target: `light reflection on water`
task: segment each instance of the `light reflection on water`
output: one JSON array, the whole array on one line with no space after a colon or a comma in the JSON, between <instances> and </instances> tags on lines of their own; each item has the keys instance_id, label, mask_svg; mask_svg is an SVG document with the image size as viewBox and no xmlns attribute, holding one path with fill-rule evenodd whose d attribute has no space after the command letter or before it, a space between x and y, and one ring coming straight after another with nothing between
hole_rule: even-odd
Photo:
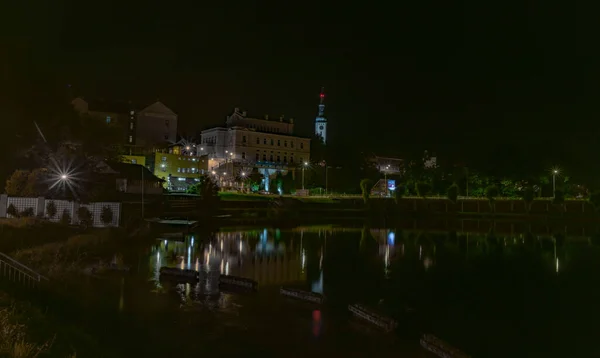
<instances>
[{"instance_id":1,"label":"light reflection on water","mask_svg":"<svg viewBox=\"0 0 600 358\"><path fill-rule=\"evenodd\" d=\"M351 337L365 333L348 333L346 327L347 318L311 308L303 315L304 305L283 300L278 293L279 286L289 285L324 294L332 299L332 305L342 307L349 303L365 303L397 315L407 303L427 314L429 326L443 337L480 353L486 350L471 341L478 331L493 330L498 337L505 337L487 321L489 307L503 311L489 321L500 327L510 327L508 319L514 315L507 307L505 293L514 290L521 297L523 288L530 284L539 285L544 282L552 286L561 275L567 275L576 257L567 246L556 245L557 239L550 235L540 236L460 233L403 231L384 229L342 229L316 229L274 230L262 229L189 236L181 241L158 240L148 261L149 278L163 296L178 297L180 302L172 305L185 311L187 315L210 311L225 315L221 319L275 334L280 328L293 331L305 326L309 336L336 341L335 336ZM251 278L259 282L260 292L250 295L219 291L218 278L221 273ZM202 272L202 280L196 284L168 285L158 279L160 266L187 268ZM547 302L559 299L540 289L529 293L529 300ZM492 288L478 289L485 282L473 280L481 275L494 276ZM491 302L483 306L472 303L462 305L454 300L454 295L477 302ZM459 313L474 306L481 310L466 317ZM127 301L127 293L118 306L127 309L136 303ZM501 294L488 295L487 290L495 290L494 285L504 288ZM305 342L298 338L298 342L287 342L302 351ZM514 280L514 269L529 281ZM535 331L536 323L518 321ZM510 306L518 313L523 307ZM466 291L471 292L472 297L463 297ZM453 322L461 328L448 328ZM371 238L360 238L366 231ZM377 332L370 339L379 341ZM444 316L443 323L435 318ZM501 299L503 303L491 304ZM268 324L262 316L269 317ZM550 272L553 278L545 277ZM358 339L355 348L361 345Z\"/></svg>"}]
</instances>

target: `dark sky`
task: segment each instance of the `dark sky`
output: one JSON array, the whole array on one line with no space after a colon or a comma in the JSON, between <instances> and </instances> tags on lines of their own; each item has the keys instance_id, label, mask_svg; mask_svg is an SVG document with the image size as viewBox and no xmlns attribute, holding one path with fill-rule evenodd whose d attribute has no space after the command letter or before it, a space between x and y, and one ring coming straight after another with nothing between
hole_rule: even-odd
<instances>
[{"instance_id":1,"label":"dark sky","mask_svg":"<svg viewBox=\"0 0 600 358\"><path fill-rule=\"evenodd\" d=\"M295 117L299 134L309 135L312 131L320 86L326 86L330 140L332 144L350 144L387 154L402 154L427 148L453 160L469 160L478 156L536 156L551 161L593 160L600 149L598 141L599 60L596 21L593 15L598 9L581 7L583 2L533 1L494 2L484 1L393 2L353 3L303 2L295 8L287 2L222 6L218 3L187 6L169 2L141 3L94 2L98 5L57 0L33 11L19 3L7 12L15 15L5 19L3 73L11 78L2 87L5 94L18 86L18 95L25 98L32 89L52 91L70 83L79 95L145 101L159 98L179 114L182 133L221 123L234 107L247 110L250 114Z\"/></svg>"}]
</instances>

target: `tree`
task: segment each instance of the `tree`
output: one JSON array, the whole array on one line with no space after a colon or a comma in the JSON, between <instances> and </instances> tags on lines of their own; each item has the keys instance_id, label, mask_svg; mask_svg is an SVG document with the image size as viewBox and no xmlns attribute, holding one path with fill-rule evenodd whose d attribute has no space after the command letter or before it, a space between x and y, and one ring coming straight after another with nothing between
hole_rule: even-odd
<instances>
[{"instance_id":1,"label":"tree","mask_svg":"<svg viewBox=\"0 0 600 358\"><path fill-rule=\"evenodd\" d=\"M64 225L70 225L72 220L71 215L68 209L64 209L60 219L60 223Z\"/></svg>"},{"instance_id":2,"label":"tree","mask_svg":"<svg viewBox=\"0 0 600 358\"><path fill-rule=\"evenodd\" d=\"M293 173L290 169L283 178L282 189L284 193L289 194L293 194L296 190L295 179L294 181Z\"/></svg>"},{"instance_id":3,"label":"tree","mask_svg":"<svg viewBox=\"0 0 600 358\"><path fill-rule=\"evenodd\" d=\"M13 217L19 217L20 215L17 210L15 206L12 203L8 205L7 210L7 214Z\"/></svg>"},{"instance_id":4,"label":"tree","mask_svg":"<svg viewBox=\"0 0 600 358\"><path fill-rule=\"evenodd\" d=\"M46 205L46 212L49 219L53 219L56 216L57 212L57 208L54 202L55 201L48 201Z\"/></svg>"},{"instance_id":5,"label":"tree","mask_svg":"<svg viewBox=\"0 0 600 358\"><path fill-rule=\"evenodd\" d=\"M199 186L199 193L203 202L207 205L213 205L219 202L219 189L218 185L214 182L212 178L208 176L202 176Z\"/></svg>"},{"instance_id":6,"label":"tree","mask_svg":"<svg viewBox=\"0 0 600 358\"><path fill-rule=\"evenodd\" d=\"M92 214L88 208L83 206L81 206L80 208L79 206L77 213L79 220L80 225L84 227L87 227L92 226L93 222L93 218Z\"/></svg>"},{"instance_id":7,"label":"tree","mask_svg":"<svg viewBox=\"0 0 600 358\"><path fill-rule=\"evenodd\" d=\"M430 193L432 188L430 184L426 182L422 181L420 181L416 183L415 188L417 195L423 198L424 198Z\"/></svg>"},{"instance_id":8,"label":"tree","mask_svg":"<svg viewBox=\"0 0 600 358\"><path fill-rule=\"evenodd\" d=\"M26 184L23 190L22 196L29 197L36 197L43 196L47 193L48 189L48 175L46 170L38 168L31 171L28 175Z\"/></svg>"},{"instance_id":9,"label":"tree","mask_svg":"<svg viewBox=\"0 0 600 358\"><path fill-rule=\"evenodd\" d=\"M360 185L361 190L363 199L365 204L367 204L369 200L370 192L372 185L372 181L369 179L365 179L361 180Z\"/></svg>"},{"instance_id":10,"label":"tree","mask_svg":"<svg viewBox=\"0 0 600 358\"><path fill-rule=\"evenodd\" d=\"M259 171L257 168L253 168L251 172L247 177L247 181L248 181L247 185L249 186L251 191L255 192L259 190L261 184L264 177Z\"/></svg>"},{"instance_id":11,"label":"tree","mask_svg":"<svg viewBox=\"0 0 600 358\"><path fill-rule=\"evenodd\" d=\"M459 192L459 188L457 184L455 183L454 183L448 188L447 192L447 196L449 200L453 203L456 203L458 198Z\"/></svg>"},{"instance_id":12,"label":"tree","mask_svg":"<svg viewBox=\"0 0 600 358\"><path fill-rule=\"evenodd\" d=\"M110 206L104 206L102 209L101 216L101 220L104 225L107 226L111 225L113 220L113 212Z\"/></svg>"},{"instance_id":13,"label":"tree","mask_svg":"<svg viewBox=\"0 0 600 358\"><path fill-rule=\"evenodd\" d=\"M28 179L30 172L25 170L15 170L6 182L5 191L7 195L12 196L22 196L28 181Z\"/></svg>"},{"instance_id":14,"label":"tree","mask_svg":"<svg viewBox=\"0 0 600 358\"><path fill-rule=\"evenodd\" d=\"M495 212L495 200L499 193L497 186L493 185L491 185L487 187L485 191L485 195L488 200L492 212Z\"/></svg>"},{"instance_id":15,"label":"tree","mask_svg":"<svg viewBox=\"0 0 600 358\"><path fill-rule=\"evenodd\" d=\"M523 193L523 199L526 205L526 211L530 213L531 207L531 205L534 200L535 196L535 193L533 188L531 185L527 185L524 190Z\"/></svg>"}]
</instances>

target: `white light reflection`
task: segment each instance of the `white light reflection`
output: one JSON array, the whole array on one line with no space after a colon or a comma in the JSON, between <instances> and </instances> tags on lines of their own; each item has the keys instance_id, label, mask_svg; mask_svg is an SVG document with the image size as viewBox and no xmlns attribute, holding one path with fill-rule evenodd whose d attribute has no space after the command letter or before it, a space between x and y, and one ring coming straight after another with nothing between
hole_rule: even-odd
<instances>
[{"instance_id":1,"label":"white light reflection","mask_svg":"<svg viewBox=\"0 0 600 358\"><path fill-rule=\"evenodd\" d=\"M220 245L220 250L223 251L223 240L221 240Z\"/></svg>"},{"instance_id":2,"label":"white light reflection","mask_svg":"<svg viewBox=\"0 0 600 358\"><path fill-rule=\"evenodd\" d=\"M191 242L192 247L194 244L194 238L192 235Z\"/></svg>"},{"instance_id":3,"label":"white light reflection","mask_svg":"<svg viewBox=\"0 0 600 358\"><path fill-rule=\"evenodd\" d=\"M422 256L422 246L419 246L419 260L421 260Z\"/></svg>"},{"instance_id":4,"label":"white light reflection","mask_svg":"<svg viewBox=\"0 0 600 358\"><path fill-rule=\"evenodd\" d=\"M188 247L188 259L187 263L188 269L191 265L191 247Z\"/></svg>"},{"instance_id":5,"label":"white light reflection","mask_svg":"<svg viewBox=\"0 0 600 358\"><path fill-rule=\"evenodd\" d=\"M195 269L197 271L199 271L199 260L200 259L196 258Z\"/></svg>"},{"instance_id":6,"label":"white light reflection","mask_svg":"<svg viewBox=\"0 0 600 358\"><path fill-rule=\"evenodd\" d=\"M242 242L240 238L239 249L240 254L241 254L243 250L242 249L243 245L242 247Z\"/></svg>"},{"instance_id":7,"label":"white light reflection","mask_svg":"<svg viewBox=\"0 0 600 358\"><path fill-rule=\"evenodd\" d=\"M225 275L229 275L229 262L227 262L225 266Z\"/></svg>"},{"instance_id":8,"label":"white light reflection","mask_svg":"<svg viewBox=\"0 0 600 358\"><path fill-rule=\"evenodd\" d=\"M389 266L389 253L390 255L389 245L386 245L386 250L384 260L385 268L388 268Z\"/></svg>"},{"instance_id":9,"label":"white light reflection","mask_svg":"<svg viewBox=\"0 0 600 358\"><path fill-rule=\"evenodd\" d=\"M220 267L220 274L223 274L224 272L224 262L221 258Z\"/></svg>"},{"instance_id":10,"label":"white light reflection","mask_svg":"<svg viewBox=\"0 0 600 358\"><path fill-rule=\"evenodd\" d=\"M557 256L556 261L556 273L560 272L559 271L559 260Z\"/></svg>"},{"instance_id":11,"label":"white light reflection","mask_svg":"<svg viewBox=\"0 0 600 358\"><path fill-rule=\"evenodd\" d=\"M304 248L302 251L301 258L301 264L302 272L304 272L306 260L306 256Z\"/></svg>"}]
</instances>

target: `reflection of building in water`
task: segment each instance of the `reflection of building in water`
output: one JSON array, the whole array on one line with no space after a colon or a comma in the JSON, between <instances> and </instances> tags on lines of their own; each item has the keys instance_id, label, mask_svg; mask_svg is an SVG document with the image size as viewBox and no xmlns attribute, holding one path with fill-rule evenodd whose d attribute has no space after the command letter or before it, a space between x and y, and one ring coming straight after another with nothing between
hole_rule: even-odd
<instances>
[{"instance_id":1,"label":"reflection of building in water","mask_svg":"<svg viewBox=\"0 0 600 358\"><path fill-rule=\"evenodd\" d=\"M210 245L204 251L205 260L209 260L210 264L217 264L222 274L230 274L245 277L258 281L260 285L276 285L305 279L301 269L301 256L299 252L295 252L293 247L275 239L277 231L270 232L266 229L254 232L239 232L217 233L216 238L216 244L214 248ZM255 239L257 245L249 246Z\"/></svg>"}]
</instances>

